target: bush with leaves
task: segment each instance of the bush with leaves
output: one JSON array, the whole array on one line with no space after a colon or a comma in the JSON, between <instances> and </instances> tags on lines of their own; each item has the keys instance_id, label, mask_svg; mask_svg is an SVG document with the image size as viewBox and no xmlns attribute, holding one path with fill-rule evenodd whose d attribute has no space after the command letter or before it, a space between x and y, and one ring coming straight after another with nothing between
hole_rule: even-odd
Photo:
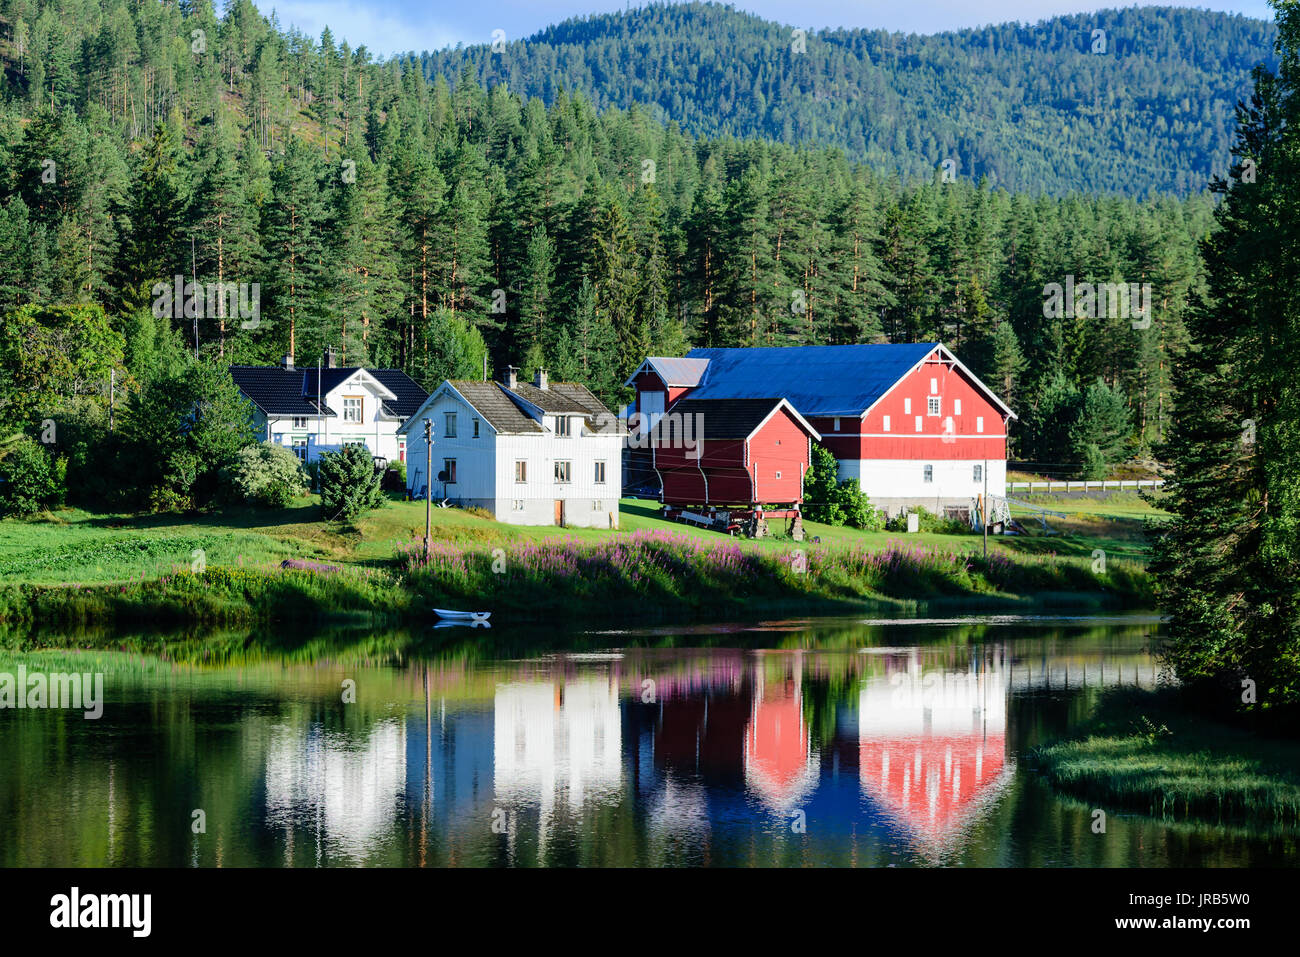
<instances>
[{"instance_id":1,"label":"bush with leaves","mask_svg":"<svg viewBox=\"0 0 1300 957\"><path fill-rule=\"evenodd\" d=\"M65 478L66 464L61 458L57 460L44 446L29 437L23 437L5 445L5 454L0 460L0 514L7 516L20 516L34 514L62 503L66 490Z\"/></svg>"},{"instance_id":2,"label":"bush with leaves","mask_svg":"<svg viewBox=\"0 0 1300 957\"><path fill-rule=\"evenodd\" d=\"M367 511L383 504L384 497L380 487L381 476L375 471L371 455L365 447L349 446L338 452L323 452L318 461L318 478L322 510L326 520L353 521Z\"/></svg>"},{"instance_id":3,"label":"bush with leaves","mask_svg":"<svg viewBox=\"0 0 1300 957\"><path fill-rule=\"evenodd\" d=\"M238 451L231 466L226 469L224 476L226 486L233 497L242 502L269 508L287 508L295 498L308 494L308 478L297 455L283 446L266 443L259 443Z\"/></svg>"},{"instance_id":4,"label":"bush with leaves","mask_svg":"<svg viewBox=\"0 0 1300 957\"><path fill-rule=\"evenodd\" d=\"M870 502L857 481L851 480L838 481L838 465L832 453L820 446L814 444L812 459L804 484L804 515L806 519L834 526L847 525L862 530L878 530L881 525L880 513Z\"/></svg>"}]
</instances>

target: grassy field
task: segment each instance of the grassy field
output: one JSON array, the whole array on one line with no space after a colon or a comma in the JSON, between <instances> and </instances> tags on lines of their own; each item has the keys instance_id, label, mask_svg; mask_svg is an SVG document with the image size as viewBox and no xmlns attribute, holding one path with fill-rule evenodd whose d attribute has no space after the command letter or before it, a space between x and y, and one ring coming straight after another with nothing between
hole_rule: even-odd
<instances>
[{"instance_id":1,"label":"grassy field","mask_svg":"<svg viewBox=\"0 0 1300 957\"><path fill-rule=\"evenodd\" d=\"M424 504L402 501L395 496L386 507L367 514L355 527L321 521L315 500L284 510L229 509L209 514L189 516L100 515L70 509L27 520L0 520L0 583L84 584L138 581L193 567L200 556L205 565L264 567L291 557L372 568L390 566L399 547L423 537ZM1077 513L1067 520L1049 519L1054 534L1043 534L1036 521L1026 521L1030 537L991 537L991 548L1012 555L1055 555L1090 562L1093 549L1104 548L1110 557L1140 561L1145 555L1138 507L1126 502L1124 510L1084 511L1080 502L1073 503ZM560 540L594 544L611 538L610 531L507 525L457 509L433 509L435 541L489 548L515 543ZM742 547L785 552L795 547L824 547L885 548L892 540L947 550L973 551L982 548L981 536L859 531L807 522L805 546L780 537L751 541L739 540ZM661 520L656 502L624 498L620 506L622 532L669 530L718 544L730 540L720 534Z\"/></svg>"},{"instance_id":2,"label":"grassy field","mask_svg":"<svg viewBox=\"0 0 1300 957\"><path fill-rule=\"evenodd\" d=\"M1161 690L1117 689L1104 694L1093 717L1081 728L1081 737L1037 750L1032 758L1052 786L1099 807L1134 810L1167 819L1249 823L1260 826L1300 824L1300 743L1253 734L1206 718L1189 710L1175 687Z\"/></svg>"},{"instance_id":3,"label":"grassy field","mask_svg":"<svg viewBox=\"0 0 1300 957\"><path fill-rule=\"evenodd\" d=\"M424 505L394 498L353 525L322 521L314 499L280 511L233 509L193 516L98 515L69 509L27 520L0 521L0 621L75 624L158 621L207 624L365 616L418 617L433 607L489 607L512 617L623 614L664 618L758 614L776 610L842 612L871 603L965 602L972 607L1012 604L1149 604L1152 590L1144 569L1140 522L1125 517L1087 516L1080 525L1023 536L991 537L986 559L981 536L970 534L867 532L807 523L804 543L776 537L749 541L662 520L656 502L623 500L620 531L512 526L460 509L433 509L436 562L423 561ZM338 574L278 569L286 557L337 567ZM1108 564L1097 566L1096 549L1106 550ZM493 564L497 555L507 560L507 572Z\"/></svg>"}]
</instances>

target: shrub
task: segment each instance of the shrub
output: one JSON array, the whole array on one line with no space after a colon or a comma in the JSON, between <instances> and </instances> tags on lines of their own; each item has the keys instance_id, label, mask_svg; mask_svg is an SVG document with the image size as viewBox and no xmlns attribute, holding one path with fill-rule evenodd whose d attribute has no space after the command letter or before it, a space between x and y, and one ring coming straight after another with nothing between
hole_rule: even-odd
<instances>
[{"instance_id":1,"label":"shrub","mask_svg":"<svg viewBox=\"0 0 1300 957\"><path fill-rule=\"evenodd\" d=\"M318 461L318 476L322 509L326 520L353 521L369 510L383 504L384 499L380 486L380 475L376 474L372 458L367 449L360 446L349 446L338 452L323 452Z\"/></svg>"},{"instance_id":2,"label":"shrub","mask_svg":"<svg viewBox=\"0 0 1300 957\"><path fill-rule=\"evenodd\" d=\"M272 508L285 508L296 498L308 492L308 478L297 455L282 446L264 443L259 443L240 450L236 453L233 464L226 470L223 476L230 492L240 500L251 504Z\"/></svg>"},{"instance_id":3,"label":"shrub","mask_svg":"<svg viewBox=\"0 0 1300 957\"><path fill-rule=\"evenodd\" d=\"M873 507L857 481L851 480L838 481L838 464L831 453L821 446L813 446L813 455L808 475L805 481L805 498L804 515L809 520L836 526L848 525L861 530L879 530L882 521L879 511Z\"/></svg>"},{"instance_id":4,"label":"shrub","mask_svg":"<svg viewBox=\"0 0 1300 957\"><path fill-rule=\"evenodd\" d=\"M66 493L66 462L56 459L43 445L27 436L7 447L5 456L0 461L0 514L17 516L34 514L61 503Z\"/></svg>"},{"instance_id":5,"label":"shrub","mask_svg":"<svg viewBox=\"0 0 1300 957\"><path fill-rule=\"evenodd\" d=\"M934 513L921 506L913 510L919 517L919 531L940 534L968 534L971 530L968 523L956 518L948 518ZM906 511L902 511L884 525L887 530L906 532L908 525Z\"/></svg>"}]
</instances>

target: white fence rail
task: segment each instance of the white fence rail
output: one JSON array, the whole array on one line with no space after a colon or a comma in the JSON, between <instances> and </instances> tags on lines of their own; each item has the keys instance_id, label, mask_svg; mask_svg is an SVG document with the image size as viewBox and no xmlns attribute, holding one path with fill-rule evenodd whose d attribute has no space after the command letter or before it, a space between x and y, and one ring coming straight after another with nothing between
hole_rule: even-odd
<instances>
[{"instance_id":1,"label":"white fence rail","mask_svg":"<svg viewBox=\"0 0 1300 957\"><path fill-rule=\"evenodd\" d=\"M1006 486L1009 490L1025 491L1035 493L1078 492L1131 489L1130 490L1161 488L1165 483L1161 478L1153 480L1100 480L1008 482Z\"/></svg>"}]
</instances>

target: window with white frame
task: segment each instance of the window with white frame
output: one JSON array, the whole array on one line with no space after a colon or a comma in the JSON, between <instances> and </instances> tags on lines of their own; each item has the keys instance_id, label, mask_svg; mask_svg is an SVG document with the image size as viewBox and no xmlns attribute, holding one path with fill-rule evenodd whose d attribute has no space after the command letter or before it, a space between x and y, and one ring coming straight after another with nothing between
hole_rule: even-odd
<instances>
[{"instance_id":1,"label":"window with white frame","mask_svg":"<svg viewBox=\"0 0 1300 957\"><path fill-rule=\"evenodd\" d=\"M933 395L938 392L938 382L937 378L930 378L930 391Z\"/></svg>"},{"instance_id":2,"label":"window with white frame","mask_svg":"<svg viewBox=\"0 0 1300 957\"><path fill-rule=\"evenodd\" d=\"M444 429L443 438L457 438L457 413L453 412L446 412L444 415Z\"/></svg>"},{"instance_id":3,"label":"window with white frame","mask_svg":"<svg viewBox=\"0 0 1300 957\"><path fill-rule=\"evenodd\" d=\"M973 481L977 483L981 482L983 479L983 469L981 464L975 464L973 467Z\"/></svg>"},{"instance_id":4,"label":"window with white frame","mask_svg":"<svg viewBox=\"0 0 1300 957\"><path fill-rule=\"evenodd\" d=\"M928 464L923 467L923 481L926 483L933 483L933 465Z\"/></svg>"},{"instance_id":5,"label":"window with white frame","mask_svg":"<svg viewBox=\"0 0 1300 957\"><path fill-rule=\"evenodd\" d=\"M445 482L448 484L457 483L457 463L455 459L444 459L444 466L443 470L446 474Z\"/></svg>"},{"instance_id":6,"label":"window with white frame","mask_svg":"<svg viewBox=\"0 0 1300 957\"><path fill-rule=\"evenodd\" d=\"M596 461L594 464L594 482L597 484L604 484L606 481L606 461Z\"/></svg>"},{"instance_id":7,"label":"window with white frame","mask_svg":"<svg viewBox=\"0 0 1300 957\"><path fill-rule=\"evenodd\" d=\"M593 511L599 511L603 509L603 504L601 500L593 500Z\"/></svg>"},{"instance_id":8,"label":"window with white frame","mask_svg":"<svg viewBox=\"0 0 1300 957\"><path fill-rule=\"evenodd\" d=\"M983 417L976 417L976 433L983 433L984 429L984 421Z\"/></svg>"},{"instance_id":9,"label":"window with white frame","mask_svg":"<svg viewBox=\"0 0 1300 957\"><path fill-rule=\"evenodd\" d=\"M517 511L524 511L524 500L513 500L512 505L512 510Z\"/></svg>"},{"instance_id":10,"label":"window with white frame","mask_svg":"<svg viewBox=\"0 0 1300 957\"><path fill-rule=\"evenodd\" d=\"M932 416L937 416L941 415L941 399L937 396L931 396L927 398L927 415Z\"/></svg>"},{"instance_id":11,"label":"window with white frame","mask_svg":"<svg viewBox=\"0 0 1300 957\"><path fill-rule=\"evenodd\" d=\"M882 430L885 432L889 432L891 429L890 416L884 414L882 424Z\"/></svg>"},{"instance_id":12,"label":"window with white frame","mask_svg":"<svg viewBox=\"0 0 1300 957\"><path fill-rule=\"evenodd\" d=\"M303 417L292 417L292 429L307 429L307 419L304 415Z\"/></svg>"},{"instance_id":13,"label":"window with white frame","mask_svg":"<svg viewBox=\"0 0 1300 957\"><path fill-rule=\"evenodd\" d=\"M571 462L566 460L556 460L554 464L554 478L556 483L566 484L571 482L572 466Z\"/></svg>"},{"instance_id":14,"label":"window with white frame","mask_svg":"<svg viewBox=\"0 0 1300 957\"><path fill-rule=\"evenodd\" d=\"M363 422L363 397L359 396L345 396L343 399L343 421L348 422L359 423Z\"/></svg>"},{"instance_id":15,"label":"window with white frame","mask_svg":"<svg viewBox=\"0 0 1300 957\"><path fill-rule=\"evenodd\" d=\"M923 431L923 421L922 417L918 415L914 417L915 427L915 431L919 433Z\"/></svg>"},{"instance_id":16,"label":"window with white frame","mask_svg":"<svg viewBox=\"0 0 1300 957\"><path fill-rule=\"evenodd\" d=\"M292 449L295 455L302 461L306 461L308 450L308 440L304 438L299 439L293 439L292 444Z\"/></svg>"},{"instance_id":17,"label":"window with white frame","mask_svg":"<svg viewBox=\"0 0 1300 957\"><path fill-rule=\"evenodd\" d=\"M557 416L555 420L555 434L558 436L567 437L571 435L571 429L570 418L567 416Z\"/></svg>"},{"instance_id":18,"label":"window with white frame","mask_svg":"<svg viewBox=\"0 0 1300 957\"><path fill-rule=\"evenodd\" d=\"M527 482L527 464L526 460L515 460L515 482L522 484Z\"/></svg>"},{"instance_id":19,"label":"window with white frame","mask_svg":"<svg viewBox=\"0 0 1300 957\"><path fill-rule=\"evenodd\" d=\"M962 404L960 398L956 398L954 401L954 415L960 415L962 410Z\"/></svg>"},{"instance_id":20,"label":"window with white frame","mask_svg":"<svg viewBox=\"0 0 1300 957\"><path fill-rule=\"evenodd\" d=\"M782 478L782 472L780 471L776 471L775 474L775 479L779 479L778 480Z\"/></svg>"},{"instance_id":21,"label":"window with white frame","mask_svg":"<svg viewBox=\"0 0 1300 957\"><path fill-rule=\"evenodd\" d=\"M904 398L904 414L911 414L911 401L910 397Z\"/></svg>"}]
</instances>

